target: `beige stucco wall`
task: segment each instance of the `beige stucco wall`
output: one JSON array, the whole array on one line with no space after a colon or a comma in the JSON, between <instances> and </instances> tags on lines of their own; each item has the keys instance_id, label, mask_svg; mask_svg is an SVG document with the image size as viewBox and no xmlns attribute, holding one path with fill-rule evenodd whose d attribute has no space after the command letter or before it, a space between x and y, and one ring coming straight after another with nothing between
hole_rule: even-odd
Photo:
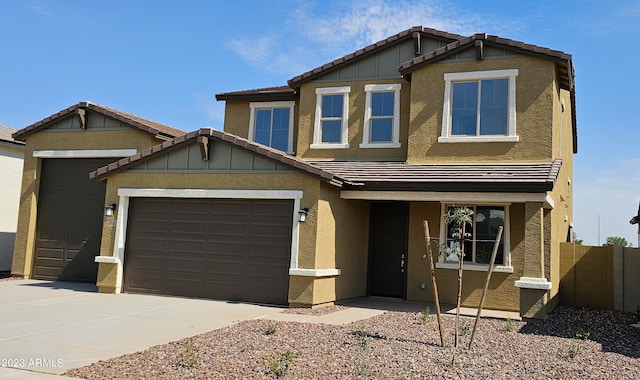
<instances>
[{"instance_id":1,"label":"beige stucco wall","mask_svg":"<svg viewBox=\"0 0 640 380\"><path fill-rule=\"evenodd\" d=\"M303 84L300 90L300 110L298 124L297 157L309 160L378 160L405 161L407 149L408 114L409 110L411 90L411 84L403 79L397 80L379 80L336 82L311 82ZM363 129L366 97L364 89L365 85L374 84L387 84L390 83L401 83L400 98L400 131L399 140L401 144L401 148L359 148L363 138ZM317 95L314 91L318 88L339 87L350 86L348 124L348 149L310 149L313 139L316 104Z\"/></svg>"},{"instance_id":2,"label":"beige stucco wall","mask_svg":"<svg viewBox=\"0 0 640 380\"><path fill-rule=\"evenodd\" d=\"M523 58L503 59L436 64L428 65L413 72L411 86L411 99L407 162L415 164L441 162L496 162L500 161L537 162L548 162L552 157L552 109L553 105L555 65L552 61L528 57ZM521 141L514 143L503 142L481 143L438 143L437 139L441 134L442 115L445 85L444 74L448 73L493 70L518 69L520 74L516 77L516 133Z\"/></svg>"},{"instance_id":3,"label":"beige stucco wall","mask_svg":"<svg viewBox=\"0 0 640 380\"><path fill-rule=\"evenodd\" d=\"M408 239L409 249L409 255L407 279L407 299L412 300L433 302L433 287L430 273L424 234L423 221L427 219L432 240L432 250L434 261L438 261L438 240L440 231L441 207L440 202L411 202L410 207L409 235ZM523 212L524 208L522 204L513 204L509 206L510 220L510 232L511 264L514 269L514 273L505 273L497 272L493 273L484 305L484 308L514 311L519 311L519 294L518 289L514 287L515 280L519 279L522 273L524 249L524 231ZM462 305L468 307L478 307L487 271L464 270L463 279ZM449 269L437 268L436 275L440 303L455 304L457 296L457 269ZM425 289L421 289L421 283L425 283Z\"/></svg>"},{"instance_id":4,"label":"beige stucco wall","mask_svg":"<svg viewBox=\"0 0 640 380\"><path fill-rule=\"evenodd\" d=\"M124 172L114 174L108 177L105 204L118 203L119 199L117 192L120 188L202 189L249 190L303 190L303 197L300 202L300 208L309 208L306 222L299 224L298 267L304 269L342 269L342 274L338 276L317 278L304 276L290 276L289 301L292 306L309 306L331 302L340 299L364 295L366 282L366 267L368 228L368 204L359 201L351 202L340 199L338 188L323 183L314 177L302 173L280 174L247 174L235 173L231 174L157 173L129 173ZM116 281L113 267L109 264L100 264L98 284L101 289L115 289ZM116 228L104 225L102 237L101 256L112 256ZM350 227L335 229L336 225Z\"/></svg>"},{"instance_id":5,"label":"beige stucco wall","mask_svg":"<svg viewBox=\"0 0 640 380\"><path fill-rule=\"evenodd\" d=\"M556 81L553 102L553 126L555 139L553 148L554 158L561 158L563 161L554 190L550 193L554 203L554 208L550 213L550 251L548 275L548 279L552 284L552 288L549 293L549 305L548 309L552 309L559 301L560 269L560 244L567 241L570 225L573 221L573 146L572 113L570 95L568 91L559 89ZM564 102L564 111L562 106Z\"/></svg>"},{"instance_id":6,"label":"beige stucco wall","mask_svg":"<svg viewBox=\"0 0 640 380\"><path fill-rule=\"evenodd\" d=\"M138 130L124 129L101 131L92 129L81 131L52 131L44 130L32 133L26 137L26 144L24 154L24 163L21 187L16 238L12 266L12 275L30 277L34 252L36 221L41 159L33 157L33 151L50 150L93 150L116 149L135 149L140 151L162 142L147 133Z\"/></svg>"},{"instance_id":7,"label":"beige stucco wall","mask_svg":"<svg viewBox=\"0 0 640 380\"><path fill-rule=\"evenodd\" d=\"M11 270L18 215L20 196L20 190L23 166L24 147L21 145L0 142L0 198L3 202L0 202L0 271L7 271Z\"/></svg>"}]
</instances>

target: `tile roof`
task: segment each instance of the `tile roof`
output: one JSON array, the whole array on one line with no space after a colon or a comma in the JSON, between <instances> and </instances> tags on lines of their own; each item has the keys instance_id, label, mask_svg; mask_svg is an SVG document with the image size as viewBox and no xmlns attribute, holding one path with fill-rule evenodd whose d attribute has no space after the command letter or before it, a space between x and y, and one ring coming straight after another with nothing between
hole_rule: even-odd
<instances>
[{"instance_id":1,"label":"tile roof","mask_svg":"<svg viewBox=\"0 0 640 380\"><path fill-rule=\"evenodd\" d=\"M274 87L269 87L222 93L216 94L215 97L217 101L224 100L246 99L267 100L288 100L296 98L298 95L295 90L288 86L278 86Z\"/></svg>"},{"instance_id":2,"label":"tile roof","mask_svg":"<svg viewBox=\"0 0 640 380\"><path fill-rule=\"evenodd\" d=\"M50 124L74 112L79 109L87 109L104 115L164 139L170 139L185 134L186 132L167 125L155 122L138 116L101 105L89 102L80 102L26 127L14 133L13 136L16 139L22 139L29 134L44 128Z\"/></svg>"},{"instance_id":3,"label":"tile roof","mask_svg":"<svg viewBox=\"0 0 640 380\"><path fill-rule=\"evenodd\" d=\"M563 87L569 90L573 90L573 82L574 76L571 55L560 51L534 45L493 35L488 35L480 33L451 42L447 45L415 58L401 65L398 69L402 75L410 75L413 70L426 64L430 64L447 57L473 45L480 46L484 45L500 47L523 54L537 56L542 58L554 60L559 63L559 70Z\"/></svg>"},{"instance_id":4,"label":"tile roof","mask_svg":"<svg viewBox=\"0 0 640 380\"><path fill-rule=\"evenodd\" d=\"M445 164L415 165L402 162L343 162L333 161L311 162L315 166L321 168L345 180L355 190L411 190L434 191L517 192L536 192L552 190L558 175L562 162L559 158L551 163L512 164Z\"/></svg>"},{"instance_id":5,"label":"tile roof","mask_svg":"<svg viewBox=\"0 0 640 380\"><path fill-rule=\"evenodd\" d=\"M513 164L452 164L412 165L401 162L306 161L277 150L225 132L208 128L204 128L178 137L131 156L121 159L90 173L90 179L102 180L112 174L188 143L193 143L200 135L229 143L235 146L313 176L325 182L345 189L362 190L395 190L505 192L539 192L552 190L563 161L557 160L551 163Z\"/></svg>"},{"instance_id":6,"label":"tile roof","mask_svg":"<svg viewBox=\"0 0 640 380\"><path fill-rule=\"evenodd\" d=\"M12 136L12 134L16 132L18 130L6 126L0 125L0 142L4 142L11 143L17 145L24 145L24 142L15 140Z\"/></svg>"},{"instance_id":7,"label":"tile roof","mask_svg":"<svg viewBox=\"0 0 640 380\"><path fill-rule=\"evenodd\" d=\"M143 161L184 144L191 143L200 136L210 137L220 141L224 141L248 151L319 178L325 182L341 187L344 181L323 169L312 165L310 163L280 151L231 134L226 132L209 128L204 128L197 131L191 132L150 148L135 155L121 159L106 166L100 168L90 173L90 179L102 179L111 174L124 169L133 164Z\"/></svg>"},{"instance_id":8,"label":"tile roof","mask_svg":"<svg viewBox=\"0 0 640 380\"><path fill-rule=\"evenodd\" d=\"M288 81L288 85L293 88L297 88L303 83L322 75L329 71L375 52L379 49L388 45L399 42L406 39L413 38L413 33L419 33L430 37L448 41L454 41L464 38L464 36L437 30L420 26L416 26L365 47L335 60L297 76Z\"/></svg>"}]
</instances>

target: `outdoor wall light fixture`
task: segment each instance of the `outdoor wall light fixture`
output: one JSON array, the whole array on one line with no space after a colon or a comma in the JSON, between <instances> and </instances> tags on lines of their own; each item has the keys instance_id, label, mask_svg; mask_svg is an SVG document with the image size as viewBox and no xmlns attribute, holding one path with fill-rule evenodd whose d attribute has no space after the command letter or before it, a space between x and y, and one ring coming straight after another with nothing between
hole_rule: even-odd
<instances>
[{"instance_id":1,"label":"outdoor wall light fixture","mask_svg":"<svg viewBox=\"0 0 640 380\"><path fill-rule=\"evenodd\" d=\"M308 208L304 208L299 211L298 210L299 218L299 222L305 222L306 220L309 209Z\"/></svg>"},{"instance_id":2,"label":"outdoor wall light fixture","mask_svg":"<svg viewBox=\"0 0 640 380\"><path fill-rule=\"evenodd\" d=\"M105 207L105 216L113 216L116 208L116 204L112 204Z\"/></svg>"}]
</instances>

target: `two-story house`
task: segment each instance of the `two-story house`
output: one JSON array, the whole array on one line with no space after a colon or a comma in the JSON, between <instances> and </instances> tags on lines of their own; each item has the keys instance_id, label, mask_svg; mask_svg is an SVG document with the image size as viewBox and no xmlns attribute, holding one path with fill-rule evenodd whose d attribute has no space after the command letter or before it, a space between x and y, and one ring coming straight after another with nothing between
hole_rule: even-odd
<instances>
[{"instance_id":1,"label":"two-story house","mask_svg":"<svg viewBox=\"0 0 640 380\"><path fill-rule=\"evenodd\" d=\"M572 156L577 150L574 77L570 54L484 34L466 37L416 26L289 80L284 86L217 94L216 98L226 103L224 131L206 129L184 134L90 172L92 179L106 184L97 285L102 292L129 291L227 299L310 307L367 295L430 301L432 296L422 221L427 221L436 243L445 244L450 237L443 217L451 207L468 206L475 212L466 251L462 305L477 306L498 226L505 227L485 308L519 311L524 318L543 319L558 301L559 243L569 239L572 220ZM456 258L438 257L436 267L441 302L455 303L457 288Z\"/></svg>"}]
</instances>

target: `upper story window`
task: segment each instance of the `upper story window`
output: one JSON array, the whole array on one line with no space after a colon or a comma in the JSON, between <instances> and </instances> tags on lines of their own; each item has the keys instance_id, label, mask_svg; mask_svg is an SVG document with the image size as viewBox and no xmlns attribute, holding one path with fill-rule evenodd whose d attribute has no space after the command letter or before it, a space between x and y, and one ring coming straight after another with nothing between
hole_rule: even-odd
<instances>
[{"instance_id":1,"label":"upper story window","mask_svg":"<svg viewBox=\"0 0 640 380\"><path fill-rule=\"evenodd\" d=\"M399 138L399 120L400 84L387 84L383 85L365 85L366 98L365 103L365 114L363 132L363 141L360 145L361 148L395 148L400 147Z\"/></svg>"},{"instance_id":2,"label":"upper story window","mask_svg":"<svg viewBox=\"0 0 640 380\"><path fill-rule=\"evenodd\" d=\"M467 205L473 212L473 223L465 225L465 232L471 235L465 242L464 251L464 269L479 270L486 270L489 264L499 226L504 228L494 264L494 271L503 272L513 272L510 262L509 231L509 214L507 205ZM451 225L445 225L446 213L455 207L464 207L457 205L442 205L441 234L440 239L448 245L456 244L451 235ZM436 266L440 268L457 268L458 256L447 256L440 259Z\"/></svg>"},{"instance_id":3,"label":"upper story window","mask_svg":"<svg viewBox=\"0 0 640 380\"><path fill-rule=\"evenodd\" d=\"M254 102L250 103L251 113L249 131L249 139L258 143L289 153L293 153L293 113L295 101L281 101L279 102Z\"/></svg>"},{"instance_id":4,"label":"upper story window","mask_svg":"<svg viewBox=\"0 0 640 380\"><path fill-rule=\"evenodd\" d=\"M316 108L314 126L314 138L310 148L348 148L348 109L350 86L343 87L321 88L316 89Z\"/></svg>"},{"instance_id":5,"label":"upper story window","mask_svg":"<svg viewBox=\"0 0 640 380\"><path fill-rule=\"evenodd\" d=\"M518 142L518 137L516 133L516 108L515 79L518 74L517 68L509 70L499 70L444 74L445 86L442 126L442 131L438 142Z\"/></svg>"}]
</instances>

